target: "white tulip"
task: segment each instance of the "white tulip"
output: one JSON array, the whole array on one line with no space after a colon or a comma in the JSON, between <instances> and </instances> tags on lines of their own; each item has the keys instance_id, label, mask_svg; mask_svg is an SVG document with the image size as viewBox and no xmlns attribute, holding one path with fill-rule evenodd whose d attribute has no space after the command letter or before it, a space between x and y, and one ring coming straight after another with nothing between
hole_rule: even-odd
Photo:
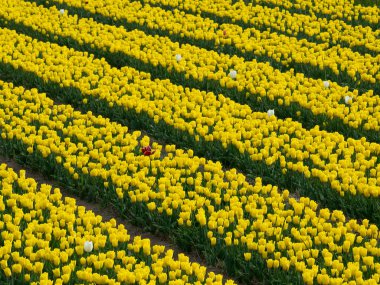
<instances>
[{"instance_id":1,"label":"white tulip","mask_svg":"<svg viewBox=\"0 0 380 285\"><path fill-rule=\"evenodd\" d=\"M330 84L330 82L328 81L323 81L323 84L325 88L329 88Z\"/></svg>"},{"instance_id":2,"label":"white tulip","mask_svg":"<svg viewBox=\"0 0 380 285\"><path fill-rule=\"evenodd\" d=\"M91 241L85 241L84 246L84 251L88 253L92 251L93 249L93 242Z\"/></svg>"},{"instance_id":3,"label":"white tulip","mask_svg":"<svg viewBox=\"0 0 380 285\"><path fill-rule=\"evenodd\" d=\"M175 58L178 63L182 58L183 57L179 54L177 54L176 53Z\"/></svg>"},{"instance_id":4,"label":"white tulip","mask_svg":"<svg viewBox=\"0 0 380 285\"><path fill-rule=\"evenodd\" d=\"M274 109L271 109L267 111L268 116L270 117L275 115Z\"/></svg>"},{"instance_id":5,"label":"white tulip","mask_svg":"<svg viewBox=\"0 0 380 285\"><path fill-rule=\"evenodd\" d=\"M237 75L237 71L235 70L230 70L229 76L233 79L236 79Z\"/></svg>"},{"instance_id":6,"label":"white tulip","mask_svg":"<svg viewBox=\"0 0 380 285\"><path fill-rule=\"evenodd\" d=\"M60 15L64 15L65 11L64 9L60 9L59 11Z\"/></svg>"},{"instance_id":7,"label":"white tulip","mask_svg":"<svg viewBox=\"0 0 380 285\"><path fill-rule=\"evenodd\" d=\"M351 102L352 98L352 97L347 95L347 96L344 97L345 103L348 104Z\"/></svg>"}]
</instances>

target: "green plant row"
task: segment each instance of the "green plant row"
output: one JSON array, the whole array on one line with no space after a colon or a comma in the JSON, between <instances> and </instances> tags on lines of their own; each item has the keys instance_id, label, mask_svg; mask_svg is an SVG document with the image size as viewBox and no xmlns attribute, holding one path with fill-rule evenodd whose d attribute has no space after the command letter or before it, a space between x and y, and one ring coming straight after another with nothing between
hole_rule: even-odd
<instances>
[{"instance_id":1,"label":"green plant row","mask_svg":"<svg viewBox=\"0 0 380 285\"><path fill-rule=\"evenodd\" d=\"M352 25L356 25L369 26L372 30L376 31L380 26L380 21L367 21L371 14L367 14L365 20L359 11L352 11L357 15L357 19L355 16L351 16L351 19L349 19L349 15L339 16L336 14L334 14L334 3L330 7L330 13L323 13L320 11L312 11L316 16L320 18L325 18L329 20L338 19L342 20L348 24ZM278 7L282 9L286 9L288 12L302 14L310 15L310 9L297 8L290 4L291 1L283 1L263 0L243 0L248 5L262 5L270 8L274 8ZM380 0L355 0L353 1L348 1L352 3L348 3L350 8L356 8L351 4L353 3L356 5L360 4L361 5L370 7L374 7L378 9L379 5L375 5Z\"/></svg>"},{"instance_id":2,"label":"green plant row","mask_svg":"<svg viewBox=\"0 0 380 285\"><path fill-rule=\"evenodd\" d=\"M225 118L212 128L207 127L211 134L206 134L204 126L194 125L195 119L178 116L186 107L188 100L203 101L203 113L212 114L214 105L222 106L219 113L228 115L225 108L241 112L250 112L249 108L237 104L221 96L217 100L212 94L191 90L189 95L185 95L182 89L166 81L150 81L148 75L126 67L121 70L111 69L104 61L92 60L81 53L54 45L39 42L35 42L30 47L37 55L39 50L45 52L44 57L36 60L41 64L36 67L41 76L37 76L35 72L23 70L27 67L33 70L33 62L22 62L22 55L18 52L18 60L7 59L7 63L1 63L0 68L2 75L18 84L31 88L36 87L42 92L46 92L60 100L110 118L132 128L146 131L154 137L165 142L172 143L184 148L192 148L197 155L220 161L227 166L235 167L252 177L261 176L264 182L273 184L311 198L332 209L342 209L349 217L367 218L376 223L380 222L380 204L376 194L377 186L366 187L367 183L355 176L361 173L345 173L345 178L341 180L347 184L348 189L342 192L339 186L338 178L319 171L310 159L305 159L303 166L289 153L285 154L289 147L280 148L286 156L279 159L272 155L264 158L265 148L261 145L260 150L249 148L254 152L251 156L240 140L228 139L232 134L237 135L241 131L237 129L230 131L230 122ZM357 152L351 159L360 164L362 159L364 168L367 160L377 163L379 148L377 144L349 139L347 142L336 134L331 134L315 129L309 132L303 129L296 122L277 120L273 118L268 118L266 114L252 113L249 120L230 117L231 121L238 125L254 124L259 126L252 131L258 132L257 140L253 138L254 144L261 142L269 143L271 137L275 140L283 138L290 145L289 136L291 136L293 142L299 141L300 136L307 136L310 142L316 138L318 145L325 145L327 150L332 151L331 155L348 151L354 146ZM91 81L93 71L110 73L106 78ZM347 145L340 150L331 150L328 144L340 141ZM81 82L76 82L69 79L69 73L78 74L78 70L82 70ZM4 38L10 45L17 35L9 30L9 38ZM56 61L53 65L44 67L43 59ZM202 113L196 113L194 118L209 121ZM213 129L228 128L219 135ZM163 92L165 94L152 93L149 88ZM166 99L160 108L160 96ZM288 129L294 133L289 135L282 133ZM137 99L135 94L141 94L145 99ZM50 71L60 69L64 72L53 73ZM175 108L179 112L162 114L160 112L173 112ZM368 168L365 175L374 174ZM72 60L77 61L76 66L70 64ZM130 91L122 90L115 90L127 87ZM114 83L108 86L110 77ZM20 35L26 41L33 41ZM59 76L67 76L62 81ZM94 83L86 83L87 79ZM116 82L124 82L121 86ZM86 77L83 72L89 72ZM110 88L116 88L112 93ZM357 153L362 149L362 154ZM373 198L367 198L373 194Z\"/></svg>"},{"instance_id":3,"label":"green plant row","mask_svg":"<svg viewBox=\"0 0 380 285\"><path fill-rule=\"evenodd\" d=\"M272 9L268 7L258 5L254 8L260 7L260 9L267 18L271 15L277 18L280 14L283 18L279 17L275 22L262 20L257 16L254 18L247 17L243 19L245 11L251 12L250 6L242 5L241 1L238 5L231 5L231 3L225 3L225 5L211 7L206 5L202 6L198 3L193 1L184 1L179 4L176 2L165 0L137 0L144 5L148 5L154 7L158 7L170 11L177 9L186 13L212 19L220 25L225 24L229 24L238 25L245 29L254 28L264 32L269 30L276 33L297 38L299 40L305 40L319 44L328 43L327 49L337 45L351 49L362 54L369 54L374 56L380 53L373 48L369 48L365 45L353 44L343 36L333 40L331 34L327 39L320 35L322 33L339 33L343 31L331 31L328 24L324 28L319 27L321 33L311 32L309 27L302 27L306 21L312 22L316 21L315 26L321 26L314 18L304 19L294 27L294 22L301 15L296 13L291 13L286 10ZM338 23L328 23L333 27ZM239 15L232 15L229 13L236 13L238 11ZM339 22L339 26L346 26L343 24ZM364 33L366 29L362 27ZM350 26L345 28L354 28ZM346 32L345 34L350 34Z\"/></svg>"},{"instance_id":4,"label":"green plant row","mask_svg":"<svg viewBox=\"0 0 380 285\"><path fill-rule=\"evenodd\" d=\"M103 217L95 214L89 209L76 205L76 199L67 197L64 198L59 189L47 184L39 184L22 170L16 173L6 164L0 164L0 182L2 186L0 190L0 223L2 239L0 243L2 252L0 256L1 267L0 272L0 284L29 284L34 285L41 284L101 284L118 285L127 283L133 284L183 284L187 282L197 284L236 284L231 280L223 280L223 276L211 272L207 272L205 267L195 262L189 262L189 258L181 252L174 259L173 251L159 245L151 245L150 239L142 239L139 235L132 239L122 224L118 225L114 219L102 222ZM45 160L42 165L51 164Z\"/></svg>"},{"instance_id":5,"label":"green plant row","mask_svg":"<svg viewBox=\"0 0 380 285\"><path fill-rule=\"evenodd\" d=\"M337 131L342 134L347 138L351 137L357 139L365 136L369 141L380 142L380 136L369 127L361 125L356 127L348 126L349 122L344 122L341 118L328 116L325 109L321 114L315 115L310 109L302 107L298 102L293 101L288 104L284 104L284 98L275 99L268 96L262 96L259 94L248 94L245 90L241 90L240 87L226 86L220 80L206 77L200 78L194 76L186 70L180 71L177 67L167 66L171 63L164 64L153 57L145 59L140 55L126 52L118 51L116 46L104 44L100 47L97 43L101 42L101 37L93 37L84 42L79 38L86 33L79 34L77 40L75 36L66 35L64 31L60 32L57 27L55 34L51 33L43 28L38 28L35 24L32 29L32 24L24 25L15 21L0 17L0 25L14 29L20 33L24 33L37 39L48 42L54 42L63 46L66 45L77 50L89 52L93 54L98 58L104 58L114 67L120 68L126 65L135 67L139 70L150 73L153 78L165 79L168 78L174 83L186 87L199 89L216 93L214 94L222 93L241 104L248 104L252 110L266 112L270 109L274 109L277 117L285 119L290 117L302 123L304 128L310 129L318 125L329 132L333 132ZM180 50L183 55L187 54L191 51L191 47L183 46ZM81 25L70 24L73 30L80 29ZM142 43L147 45L152 39L148 37ZM150 44L154 47L150 51L160 53L160 50L155 49L154 44ZM52 23L52 19L44 19L43 23ZM173 60L171 55L163 55L168 60ZM343 113L338 112L340 116Z\"/></svg>"},{"instance_id":6,"label":"green plant row","mask_svg":"<svg viewBox=\"0 0 380 285\"><path fill-rule=\"evenodd\" d=\"M224 188L222 193L217 194L215 187L207 184L205 178L200 186L209 187L212 194L203 193L193 186L181 184L183 188L180 199L177 189L173 194L171 188L179 185L179 179L168 189L162 190L160 185L173 170L172 162L190 158L188 154L174 149L170 151L171 155L169 159L159 154L161 146L152 144L157 156L151 158L141 153L141 147L149 143L149 139L141 138L139 132L129 133L125 127L109 123L107 119L96 117L90 114L79 114L67 105L55 106L41 94L32 93L36 98L31 98L27 89L24 96L18 87L20 110L7 109L11 112L0 112L4 118L4 125L0 126L0 150L21 163L29 166L60 182L69 190L85 199L100 201L116 207L121 214L134 223L148 230L155 231L168 235L172 239L184 250L196 249L203 254L210 264L222 266L228 274L235 277L244 284L248 284L255 278L264 280L270 284L303 284L301 274L291 267L286 270L278 268L268 268L265 261L256 250L248 250L246 244L242 243L226 245L222 234L214 233L217 240L216 244L211 245L207 225L201 225L196 218L199 207L193 209L186 204L192 205L192 201L203 197L203 208L214 207L216 212L228 212L228 208L234 210L234 197L229 201L216 204L214 194L223 199L230 191ZM108 140L110 135L114 141L124 137L119 146L124 148L124 158L105 165L104 169L99 169L99 162L104 150L96 146L98 142ZM209 160L181 177L192 177L196 180L198 174L203 173L201 169L210 166L211 175L220 174L221 167ZM260 201L275 195L276 188L260 185L257 179L255 191L259 190L257 197ZM146 180L155 180L150 190L149 199L157 206L152 210L145 198L140 198L141 193L145 195L142 186ZM83 120L86 125L84 135L80 136L75 128ZM191 213L185 224L178 224L179 218L190 209ZM248 190L247 196L254 194L253 187L244 182L245 189L243 193ZM88 147L92 143L100 157L94 158ZM284 238L289 231L289 241L294 240L288 228L279 238ZM237 220L227 229L232 233L238 224ZM170 205L170 201L177 201L179 206L174 208ZM46 127L53 122L57 123L54 129ZM128 163L127 170L120 165L123 161ZM114 159L116 154L113 143L111 152ZM245 252L250 252L250 258L245 261ZM34 120L28 123L28 116L35 116ZM49 145L49 138L54 138L54 143ZM270 209L268 214L273 213L272 206L267 205ZM40 109L36 112L34 108L37 103ZM364 242L372 238L365 235ZM238 240L239 235L235 234L231 236ZM104 173L113 173L103 178ZM7 115L13 121L6 121ZM154 167L158 173L151 172ZM281 199L281 193L275 196ZM249 212L243 215L248 218ZM262 216L253 219L261 220ZM144 179L140 175L145 172ZM60 125L61 118L65 118ZM285 210L291 207L287 205ZM84 168L88 169L85 174ZM112 132L111 136L107 131ZM0 99L4 99L2 94ZM13 125L13 129L8 128ZM156 194L165 192L161 195ZM241 199L240 195L236 198Z\"/></svg>"},{"instance_id":7,"label":"green plant row","mask_svg":"<svg viewBox=\"0 0 380 285\"><path fill-rule=\"evenodd\" d=\"M289 192L280 193L274 185L262 185L260 177L253 184L249 184L244 176L234 170L224 171L221 165L192 155L191 151L184 151L171 146L163 147L156 143L152 144L153 153L148 154L142 153L141 147L151 144L149 137L141 137L141 132L129 132L127 128L91 113L83 114L66 105L56 105L43 94L0 82L3 88L0 92L0 117L3 123L0 127L0 147L5 152L57 179L80 194L112 203L123 213L131 217L138 223L169 234L183 247L197 247L213 264L222 259L228 272L248 285L254 275L270 284L325 284L329 282L357 281L376 282L379 278L378 270L379 258L372 253L379 251L377 241L379 234L378 228L364 220L361 225L355 220L348 220L341 212L318 208L317 203L302 196L299 201L289 197Z\"/></svg>"},{"instance_id":8,"label":"green plant row","mask_svg":"<svg viewBox=\"0 0 380 285\"><path fill-rule=\"evenodd\" d=\"M189 30L185 36L185 33L177 34L169 29L162 23L153 23L154 28L149 24L149 20L145 19L138 19L138 22L130 22L135 18L128 19L128 16L122 17L115 16L114 14L106 15L109 11L117 13L115 9L107 9L107 7L103 7L103 12L97 12L91 10L81 3L70 3L60 0L53 0L47 3L43 0L26 0L48 7L58 6L66 10L71 14L76 14L81 17L85 17L92 18L101 23L119 26L124 26L127 30L136 29L141 30L150 35L157 35L169 37L173 41L195 45L203 48L241 57L248 61L255 60L259 62L269 63L274 68L284 72L294 69L296 71L316 80L321 79L334 81L343 86L348 86L352 89L357 89L362 93L372 90L379 95L380 91L380 84L377 82L371 82L366 79L367 75L373 77L372 75L365 74L361 74L358 70L351 74L351 67L354 63L348 65L337 63L335 71L330 67L324 65L320 67L319 62L312 63L304 61L309 59L302 54L311 48L306 46L296 59L283 56L281 52L269 51L261 52L263 49L244 52L244 46L238 46L237 44L227 43L223 44L223 39L219 40L219 44L214 40L209 40L205 37L199 40L187 34L197 34ZM233 30L240 30L242 27L237 27ZM340 55L335 55L334 58L338 59ZM369 60L363 57L361 61ZM285 49L292 49L288 45ZM167 18L164 23L169 23ZM350 69L350 76L347 70ZM347 53L344 50L343 54ZM377 74L374 74L375 79Z\"/></svg>"}]
</instances>

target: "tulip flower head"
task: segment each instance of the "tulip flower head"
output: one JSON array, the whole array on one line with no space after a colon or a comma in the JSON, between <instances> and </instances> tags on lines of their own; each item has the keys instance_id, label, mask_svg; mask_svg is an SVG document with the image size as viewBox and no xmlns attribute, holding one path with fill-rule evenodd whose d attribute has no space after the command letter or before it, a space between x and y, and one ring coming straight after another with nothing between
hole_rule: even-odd
<instances>
[{"instance_id":1,"label":"tulip flower head","mask_svg":"<svg viewBox=\"0 0 380 285\"><path fill-rule=\"evenodd\" d=\"M145 156L149 156L155 153L155 150L152 150L151 146L147 146L142 148L142 152Z\"/></svg>"},{"instance_id":2,"label":"tulip flower head","mask_svg":"<svg viewBox=\"0 0 380 285\"><path fill-rule=\"evenodd\" d=\"M323 84L325 88L329 88L330 84L330 82L328 81L323 81Z\"/></svg>"},{"instance_id":3,"label":"tulip flower head","mask_svg":"<svg viewBox=\"0 0 380 285\"><path fill-rule=\"evenodd\" d=\"M344 97L345 103L346 104L348 104L352 101L352 97L347 95L347 96Z\"/></svg>"},{"instance_id":4,"label":"tulip flower head","mask_svg":"<svg viewBox=\"0 0 380 285\"><path fill-rule=\"evenodd\" d=\"M271 109L267 111L268 116L270 117L275 115L274 109Z\"/></svg>"},{"instance_id":5,"label":"tulip flower head","mask_svg":"<svg viewBox=\"0 0 380 285\"><path fill-rule=\"evenodd\" d=\"M227 31L225 30L223 30L223 36L226 37L227 35Z\"/></svg>"},{"instance_id":6,"label":"tulip flower head","mask_svg":"<svg viewBox=\"0 0 380 285\"><path fill-rule=\"evenodd\" d=\"M65 11L64 9L60 9L59 11L60 15L64 15Z\"/></svg>"},{"instance_id":7,"label":"tulip flower head","mask_svg":"<svg viewBox=\"0 0 380 285\"><path fill-rule=\"evenodd\" d=\"M84 251L88 253L91 252L92 252L93 248L93 242L91 241L85 241L84 246Z\"/></svg>"},{"instance_id":8,"label":"tulip flower head","mask_svg":"<svg viewBox=\"0 0 380 285\"><path fill-rule=\"evenodd\" d=\"M181 54L177 54L176 53L175 58L177 62L181 61L182 57Z\"/></svg>"},{"instance_id":9,"label":"tulip flower head","mask_svg":"<svg viewBox=\"0 0 380 285\"><path fill-rule=\"evenodd\" d=\"M237 71L235 70L230 70L229 76L233 79L236 79L237 75Z\"/></svg>"}]
</instances>

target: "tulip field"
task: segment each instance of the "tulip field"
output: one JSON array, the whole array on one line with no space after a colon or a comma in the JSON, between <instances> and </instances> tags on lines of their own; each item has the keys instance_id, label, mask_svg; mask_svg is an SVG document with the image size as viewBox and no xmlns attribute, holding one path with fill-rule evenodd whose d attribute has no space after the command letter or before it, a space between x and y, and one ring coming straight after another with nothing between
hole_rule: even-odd
<instances>
[{"instance_id":1,"label":"tulip field","mask_svg":"<svg viewBox=\"0 0 380 285\"><path fill-rule=\"evenodd\" d=\"M107 0L0 0L0 157L6 157L57 182L71 197L64 197L60 189L50 184L37 182L24 169L17 171L5 163L0 163L0 284L360 284L380 284L380 3L376 0ZM78 204L79 198L112 208L135 225L164 236L180 249L178 253L147 238L131 237L126 226L113 218L109 220ZM188 254L196 252L200 260L192 261Z\"/></svg>"}]
</instances>

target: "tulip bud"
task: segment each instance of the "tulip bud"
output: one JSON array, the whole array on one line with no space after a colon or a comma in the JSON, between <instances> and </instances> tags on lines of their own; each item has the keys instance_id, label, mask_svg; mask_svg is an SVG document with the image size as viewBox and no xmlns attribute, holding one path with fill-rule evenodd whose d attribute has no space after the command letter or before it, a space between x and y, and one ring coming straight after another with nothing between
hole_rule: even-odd
<instances>
[{"instance_id":1,"label":"tulip bud","mask_svg":"<svg viewBox=\"0 0 380 285\"><path fill-rule=\"evenodd\" d=\"M344 97L345 103L348 104L352 101L352 97L347 95L347 96Z\"/></svg>"},{"instance_id":2,"label":"tulip bud","mask_svg":"<svg viewBox=\"0 0 380 285\"><path fill-rule=\"evenodd\" d=\"M271 109L267 111L268 116L270 117L275 115L274 109Z\"/></svg>"},{"instance_id":3,"label":"tulip bud","mask_svg":"<svg viewBox=\"0 0 380 285\"><path fill-rule=\"evenodd\" d=\"M229 76L233 79L236 79L237 75L237 71L235 70L230 70Z\"/></svg>"},{"instance_id":4,"label":"tulip bud","mask_svg":"<svg viewBox=\"0 0 380 285\"><path fill-rule=\"evenodd\" d=\"M93 242L91 241L85 241L84 246L84 251L88 253L92 251L93 249Z\"/></svg>"}]
</instances>

